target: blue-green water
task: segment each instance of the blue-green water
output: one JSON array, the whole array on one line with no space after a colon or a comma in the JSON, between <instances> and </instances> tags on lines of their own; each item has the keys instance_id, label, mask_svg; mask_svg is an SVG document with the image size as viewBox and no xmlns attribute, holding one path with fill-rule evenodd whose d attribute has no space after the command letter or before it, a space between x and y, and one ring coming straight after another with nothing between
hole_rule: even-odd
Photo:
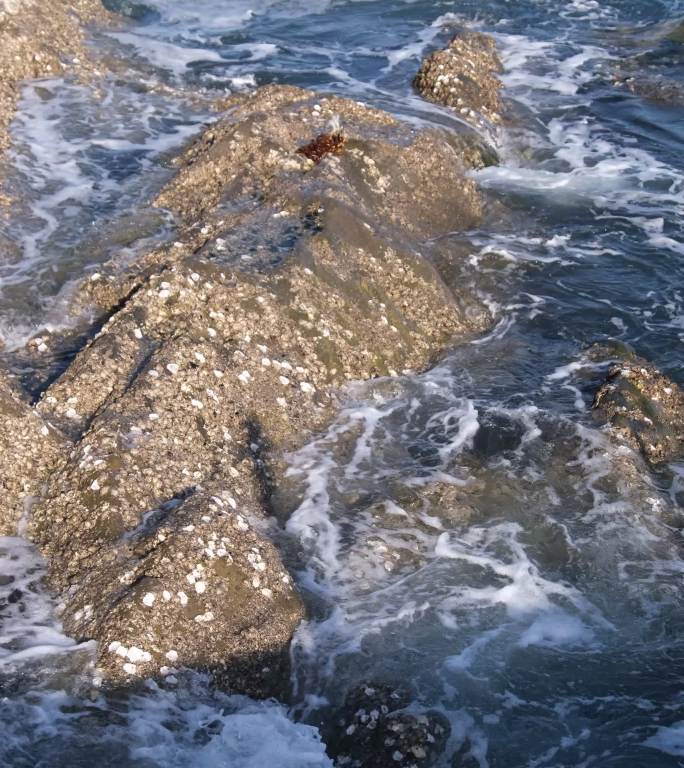
<instances>
[{"instance_id":1,"label":"blue-green water","mask_svg":"<svg viewBox=\"0 0 684 768\"><path fill-rule=\"evenodd\" d=\"M86 703L73 692L87 677L88 652L58 635L42 649L50 605L38 600L23 623L10 611L0 647L42 648L30 664L54 668L16 686L0 706L7 738L0 746L0 762L7 765L328 766L312 726L323 724L347 688L371 680L410 683L418 704L440 709L451 721L452 736L440 766L466 751L483 768L675 767L684 764L684 616L682 542L684 465L674 464L656 475L594 423L588 405L606 370L585 355L590 344L615 340L627 343L684 384L684 107L647 100L611 83L616 64L639 56L638 72L684 84L684 46L662 37L684 13L678 0L411 2L158 0L120 33L98 36L94 44L124 51L139 77L176 86L179 97L143 97L125 79L109 83L105 101L95 101L84 86L54 82L28 86L16 128L15 184L26 189L25 207L4 234L17 250L0 269L0 318L10 344L57 317L67 283L116 249L101 246L94 233L163 182L162 157L208 117L201 107L187 105L181 92L218 92L276 82L334 91L379 106L417 123L459 128L453 114L419 100L410 85L423 53L449 39L449 22L467 23L495 36L500 47L512 120L490 136L501 162L477 174L492 203L481 230L443 238L444 255L459 253L449 280L474 286L494 312L495 328L484 338L450 352L436 369L420 376L351 388L347 406L329 430L288 460L302 500L282 534L297 539L306 555L298 578L312 611L294 641L293 698L286 709L213 695L195 678L177 694L155 690L127 701ZM223 729L207 741L195 739L196 730L218 719ZM156 237L168 223L143 221L136 233ZM16 541L6 541L6 559L17 550L26 569L32 560ZM0 665L25 672L26 661L7 652ZM131 259L137 247L133 241L122 250Z\"/></svg>"}]
</instances>

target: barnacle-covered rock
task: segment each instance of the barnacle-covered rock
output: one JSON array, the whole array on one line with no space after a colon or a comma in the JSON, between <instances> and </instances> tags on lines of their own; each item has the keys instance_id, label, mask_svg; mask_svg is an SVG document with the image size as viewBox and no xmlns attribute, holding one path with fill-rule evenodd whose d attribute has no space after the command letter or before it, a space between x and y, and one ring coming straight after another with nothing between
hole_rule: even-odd
<instances>
[{"instance_id":1,"label":"barnacle-covered rock","mask_svg":"<svg viewBox=\"0 0 684 768\"><path fill-rule=\"evenodd\" d=\"M42 419L20 395L8 381L0 377L0 535L16 535L21 520L27 517L32 504L41 494L50 472L63 454L67 441L52 425Z\"/></svg>"},{"instance_id":2,"label":"barnacle-covered rock","mask_svg":"<svg viewBox=\"0 0 684 768\"><path fill-rule=\"evenodd\" d=\"M176 160L177 172L155 202L171 210L178 222L176 239L145 254L124 270L115 262L84 283L81 298L102 310L95 334L43 394L35 410L74 439L73 449L62 456L32 514L30 533L49 562L49 582L61 598L64 627L74 636L99 640L99 669L109 681L175 677L171 669L186 666L209 670L226 689L270 696L285 682L288 643L302 614L302 604L269 537L269 516L279 478L271 457L299 445L334 415L338 388L349 381L421 370L453 340L483 329L489 319L467 289L449 291L430 258L436 236L476 224L482 205L475 183L466 175L472 148L465 140L436 131L419 132L384 113L338 97L323 98L302 89L272 86L232 100L230 110ZM309 158L297 150L323 134L331 123L344 132L344 150ZM396 726L410 735L424 726L399 719Z\"/></svg>"},{"instance_id":3,"label":"barnacle-covered rock","mask_svg":"<svg viewBox=\"0 0 684 768\"><path fill-rule=\"evenodd\" d=\"M401 768L425 768L432 765L443 752L450 734L450 725L445 716L434 710L418 710L415 705L410 706L413 697L403 687L394 687L384 684L360 685L349 693L336 723L336 732L328 742L328 748L336 757L336 765L352 768L385 768L392 765Z\"/></svg>"},{"instance_id":4,"label":"barnacle-covered rock","mask_svg":"<svg viewBox=\"0 0 684 768\"><path fill-rule=\"evenodd\" d=\"M684 394L678 385L659 371L655 366L639 358L634 358L613 365L610 369L605 382L596 393L593 406L597 415L608 422L612 428L640 450L651 464L657 464L678 458L684 451Z\"/></svg>"},{"instance_id":5,"label":"barnacle-covered rock","mask_svg":"<svg viewBox=\"0 0 684 768\"><path fill-rule=\"evenodd\" d=\"M501 83L497 75L503 70L493 38L481 33L462 31L454 37L444 49L429 54L423 61L414 82L415 86L424 98L452 108L466 120L479 123L484 120L494 123L501 121L502 105L500 94Z\"/></svg>"}]
</instances>

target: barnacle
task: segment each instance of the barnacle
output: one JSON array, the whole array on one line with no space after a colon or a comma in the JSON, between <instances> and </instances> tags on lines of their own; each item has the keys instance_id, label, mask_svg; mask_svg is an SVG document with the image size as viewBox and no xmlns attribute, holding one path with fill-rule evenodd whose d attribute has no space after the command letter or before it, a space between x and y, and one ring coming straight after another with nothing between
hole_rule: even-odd
<instances>
[{"instance_id":1,"label":"barnacle","mask_svg":"<svg viewBox=\"0 0 684 768\"><path fill-rule=\"evenodd\" d=\"M302 154L317 165L327 154L339 154L342 150L346 142L346 138L340 130L332 133L328 132L319 134L313 141L297 149L297 153Z\"/></svg>"}]
</instances>

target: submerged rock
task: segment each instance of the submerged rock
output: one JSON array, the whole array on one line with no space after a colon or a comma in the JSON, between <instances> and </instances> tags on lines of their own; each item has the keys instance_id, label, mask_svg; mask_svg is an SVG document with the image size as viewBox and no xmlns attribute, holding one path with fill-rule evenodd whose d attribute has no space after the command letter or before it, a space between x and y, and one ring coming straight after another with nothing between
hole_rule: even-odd
<instances>
[{"instance_id":1,"label":"submerged rock","mask_svg":"<svg viewBox=\"0 0 684 768\"><path fill-rule=\"evenodd\" d=\"M622 46L636 46L638 53L607 64L609 78L616 87L626 90L641 98L660 105L671 106L681 106L684 102L684 88L679 79L668 74L671 66L681 59L681 44L684 40L684 25L680 22L665 22L644 28L629 28L616 31Z\"/></svg>"},{"instance_id":2,"label":"submerged rock","mask_svg":"<svg viewBox=\"0 0 684 768\"><path fill-rule=\"evenodd\" d=\"M684 450L684 394L677 384L661 373L651 364L639 358L634 358L610 367L606 381L596 393L593 405L596 414L610 424L612 428L643 453L649 463L656 464L679 458Z\"/></svg>"},{"instance_id":3,"label":"submerged rock","mask_svg":"<svg viewBox=\"0 0 684 768\"><path fill-rule=\"evenodd\" d=\"M480 122L484 119L493 123L500 122L503 107L500 95L501 83L497 76L503 69L493 38L481 33L462 31L454 37L444 49L432 53L425 58L414 81L414 85L424 98L452 108L465 119Z\"/></svg>"},{"instance_id":4,"label":"submerged rock","mask_svg":"<svg viewBox=\"0 0 684 768\"><path fill-rule=\"evenodd\" d=\"M625 69L618 71L613 77L613 82L616 87L624 88L635 95L647 100L671 106L679 106L684 104L684 86L670 78L660 75L639 74Z\"/></svg>"},{"instance_id":5,"label":"submerged rock","mask_svg":"<svg viewBox=\"0 0 684 768\"><path fill-rule=\"evenodd\" d=\"M173 669L183 666L209 670L223 688L256 696L277 694L287 678L287 648L304 608L268 535L275 477L268 456L299 445L329 420L337 404L336 390L348 381L423 369L453 340L483 329L487 319L467 290L460 296L447 289L431 260L432 237L476 224L482 212L479 192L465 171L474 160L472 146L461 138L434 131L417 132L387 114L350 101L286 87L270 87L230 101L227 113L177 159L177 173L156 201L176 214L179 239L148 253L124 271L115 262L84 284L80 300L101 308L100 330L43 394L34 414L57 425L74 443L48 475L32 515L30 533L49 562L49 582L60 597L64 629L75 637L99 640L99 672L112 682L152 676L173 682ZM343 133L340 151L309 158L297 150L325 132L332 121ZM423 724L400 721L402 731L411 734Z\"/></svg>"},{"instance_id":6,"label":"submerged rock","mask_svg":"<svg viewBox=\"0 0 684 768\"><path fill-rule=\"evenodd\" d=\"M420 710L411 704L412 697L408 691L383 684L362 685L350 692L336 724L336 733L329 738L328 749L336 756L336 765L352 768L384 768L391 765L400 768L426 768L432 765L443 752L451 731L449 723L445 716L434 710Z\"/></svg>"}]
</instances>

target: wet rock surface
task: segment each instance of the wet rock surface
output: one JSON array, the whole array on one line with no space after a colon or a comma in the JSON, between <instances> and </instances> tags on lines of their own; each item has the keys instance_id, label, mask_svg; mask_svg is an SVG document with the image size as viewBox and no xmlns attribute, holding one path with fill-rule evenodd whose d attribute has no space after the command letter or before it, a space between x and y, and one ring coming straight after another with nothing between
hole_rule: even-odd
<instances>
[{"instance_id":1,"label":"wet rock surface","mask_svg":"<svg viewBox=\"0 0 684 768\"><path fill-rule=\"evenodd\" d=\"M503 107L500 95L501 83L497 76L503 69L494 40L488 35L463 30L457 34L444 49L432 53L424 59L413 83L422 96L428 100L453 108L457 114L468 121L482 124L483 120L495 123L500 121Z\"/></svg>"},{"instance_id":2,"label":"wet rock surface","mask_svg":"<svg viewBox=\"0 0 684 768\"><path fill-rule=\"evenodd\" d=\"M60 459L67 441L52 425L44 421L30 406L10 382L0 377L0 487L2 494L0 501L0 535L11 535L16 532L23 519L28 517L32 503L42 493L44 484L52 467L56 465Z\"/></svg>"},{"instance_id":3,"label":"wet rock surface","mask_svg":"<svg viewBox=\"0 0 684 768\"><path fill-rule=\"evenodd\" d=\"M679 458L684 450L684 395L678 385L659 371L656 367L642 359L635 356L611 366L606 381L595 395L593 407L598 417L608 422L611 427L642 453L650 463L657 464Z\"/></svg>"},{"instance_id":4,"label":"wet rock surface","mask_svg":"<svg viewBox=\"0 0 684 768\"><path fill-rule=\"evenodd\" d=\"M48 582L59 596L65 632L78 639L97 639L99 676L116 684L151 676L173 685L177 668L191 667L210 671L221 688L260 697L280 694L287 676L287 648L304 609L270 536L271 512L280 464L270 458L299 445L330 420L336 408L339 388L348 381L422 370L450 343L485 328L489 317L467 287L447 289L432 261L432 237L476 225L483 211L479 192L465 171L478 162L479 150L464 138L435 131L418 132L384 113L351 101L287 87L271 87L228 101L226 115L179 156L176 174L156 201L177 216L177 239L146 254L124 269L114 261L84 283L77 302L100 312L95 333L27 415L38 428L44 421L62 436L57 461L39 469L29 533L48 560ZM311 159L298 150L331 129L340 132L334 151ZM403 715L393 724L413 743L426 726Z\"/></svg>"},{"instance_id":5,"label":"wet rock surface","mask_svg":"<svg viewBox=\"0 0 684 768\"><path fill-rule=\"evenodd\" d=\"M408 708L414 698L409 691L384 684L361 685L349 693L337 722L337 732L328 740L329 750L336 756L336 766L352 768L384 768L389 765L404 768L425 768L432 765L443 752L450 734L449 721L438 711L416 709L415 704Z\"/></svg>"},{"instance_id":6,"label":"wet rock surface","mask_svg":"<svg viewBox=\"0 0 684 768\"><path fill-rule=\"evenodd\" d=\"M610 63L608 76L614 85L659 106L676 107L684 104L684 88L679 79L661 71L663 67L669 68L681 59L682 43L684 43L683 25L669 22L650 27L645 30L633 29L629 32L629 43L637 48L639 52L618 61Z\"/></svg>"}]
</instances>

